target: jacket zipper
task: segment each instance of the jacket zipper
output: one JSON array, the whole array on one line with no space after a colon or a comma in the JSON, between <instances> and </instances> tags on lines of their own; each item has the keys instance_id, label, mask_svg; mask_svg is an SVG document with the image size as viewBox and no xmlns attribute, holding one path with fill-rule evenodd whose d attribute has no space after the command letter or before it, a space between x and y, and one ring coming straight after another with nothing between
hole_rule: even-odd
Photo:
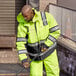
<instances>
[{"instance_id":1,"label":"jacket zipper","mask_svg":"<svg viewBox=\"0 0 76 76\"><path fill-rule=\"evenodd\" d=\"M34 24L37 37L38 41L39 44L39 41L37 32L36 21Z\"/></svg>"},{"instance_id":2,"label":"jacket zipper","mask_svg":"<svg viewBox=\"0 0 76 76\"><path fill-rule=\"evenodd\" d=\"M40 53L40 46L38 36L37 32L36 21L34 24L35 28L38 41L38 45L39 51Z\"/></svg>"},{"instance_id":3,"label":"jacket zipper","mask_svg":"<svg viewBox=\"0 0 76 76\"><path fill-rule=\"evenodd\" d=\"M36 36L37 34L36 22L34 24L36 32ZM38 36L37 37L38 39Z\"/></svg>"}]
</instances>

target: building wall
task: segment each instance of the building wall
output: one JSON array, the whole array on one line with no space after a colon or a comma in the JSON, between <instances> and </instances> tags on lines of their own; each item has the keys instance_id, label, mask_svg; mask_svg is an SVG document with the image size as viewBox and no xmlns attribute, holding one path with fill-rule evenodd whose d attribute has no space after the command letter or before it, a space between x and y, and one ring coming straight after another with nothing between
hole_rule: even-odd
<instances>
[{"instance_id":1,"label":"building wall","mask_svg":"<svg viewBox=\"0 0 76 76\"><path fill-rule=\"evenodd\" d=\"M57 0L40 0L39 3L39 7L40 11L44 11L46 7L49 3L57 4Z\"/></svg>"},{"instance_id":2,"label":"building wall","mask_svg":"<svg viewBox=\"0 0 76 76\"><path fill-rule=\"evenodd\" d=\"M39 0L28 0L28 4L30 5L37 10L39 10Z\"/></svg>"},{"instance_id":3,"label":"building wall","mask_svg":"<svg viewBox=\"0 0 76 76\"><path fill-rule=\"evenodd\" d=\"M76 10L76 0L58 0L58 5L69 8L75 10Z\"/></svg>"},{"instance_id":4,"label":"building wall","mask_svg":"<svg viewBox=\"0 0 76 76\"><path fill-rule=\"evenodd\" d=\"M19 63L18 55L16 49L13 50L11 49L6 48L8 49L3 48L5 49L0 49L0 63Z\"/></svg>"},{"instance_id":5,"label":"building wall","mask_svg":"<svg viewBox=\"0 0 76 76\"><path fill-rule=\"evenodd\" d=\"M16 18L18 14L21 10L21 8L22 8L25 3L26 5L26 0L0 0L0 63L19 63L18 57L16 49L16 36L17 26L18 24Z\"/></svg>"},{"instance_id":6,"label":"building wall","mask_svg":"<svg viewBox=\"0 0 76 76\"><path fill-rule=\"evenodd\" d=\"M15 33L15 0L0 0L0 35L14 35Z\"/></svg>"}]
</instances>

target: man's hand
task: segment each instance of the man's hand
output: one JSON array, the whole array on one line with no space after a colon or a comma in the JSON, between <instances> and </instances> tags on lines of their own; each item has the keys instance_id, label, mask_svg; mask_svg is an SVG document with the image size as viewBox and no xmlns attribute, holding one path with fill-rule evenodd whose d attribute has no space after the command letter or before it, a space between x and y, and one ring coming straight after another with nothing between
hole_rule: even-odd
<instances>
[{"instance_id":1,"label":"man's hand","mask_svg":"<svg viewBox=\"0 0 76 76\"><path fill-rule=\"evenodd\" d=\"M43 42L40 47L42 52L43 52L47 51L48 47L49 46L46 46Z\"/></svg>"},{"instance_id":2,"label":"man's hand","mask_svg":"<svg viewBox=\"0 0 76 76\"><path fill-rule=\"evenodd\" d=\"M24 62L23 64L25 68L29 68L30 67L30 63L27 61L28 62Z\"/></svg>"},{"instance_id":3,"label":"man's hand","mask_svg":"<svg viewBox=\"0 0 76 76\"><path fill-rule=\"evenodd\" d=\"M42 48L41 51L44 52L48 49L46 48Z\"/></svg>"}]
</instances>

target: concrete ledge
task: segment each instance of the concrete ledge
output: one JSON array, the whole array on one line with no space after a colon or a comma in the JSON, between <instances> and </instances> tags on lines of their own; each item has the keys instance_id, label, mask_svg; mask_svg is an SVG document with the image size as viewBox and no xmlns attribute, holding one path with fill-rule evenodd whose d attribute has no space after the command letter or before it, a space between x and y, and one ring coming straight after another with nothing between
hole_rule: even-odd
<instances>
[{"instance_id":1,"label":"concrete ledge","mask_svg":"<svg viewBox=\"0 0 76 76\"><path fill-rule=\"evenodd\" d=\"M16 46L16 37L12 36L0 36L0 48L15 48Z\"/></svg>"},{"instance_id":2,"label":"concrete ledge","mask_svg":"<svg viewBox=\"0 0 76 76\"><path fill-rule=\"evenodd\" d=\"M22 68L23 70L17 75L20 76L29 76L29 68L27 69L23 69L23 66L20 64L0 64L0 76L16 76L17 72L21 70Z\"/></svg>"},{"instance_id":3,"label":"concrete ledge","mask_svg":"<svg viewBox=\"0 0 76 76\"><path fill-rule=\"evenodd\" d=\"M76 42L73 41L66 38L60 37L59 37L57 41L59 42L57 43L64 47L68 49L69 50L71 50L76 53Z\"/></svg>"}]
</instances>

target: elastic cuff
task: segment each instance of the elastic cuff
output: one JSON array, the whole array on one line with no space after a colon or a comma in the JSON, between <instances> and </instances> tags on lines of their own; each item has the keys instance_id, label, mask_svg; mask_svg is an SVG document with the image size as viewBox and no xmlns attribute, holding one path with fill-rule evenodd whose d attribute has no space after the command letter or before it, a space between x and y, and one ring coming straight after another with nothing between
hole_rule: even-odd
<instances>
[{"instance_id":1,"label":"elastic cuff","mask_svg":"<svg viewBox=\"0 0 76 76\"><path fill-rule=\"evenodd\" d=\"M25 60L22 60L22 63L27 62L27 59L23 59Z\"/></svg>"},{"instance_id":2,"label":"elastic cuff","mask_svg":"<svg viewBox=\"0 0 76 76\"><path fill-rule=\"evenodd\" d=\"M46 49L50 48L44 43L42 43L42 47L44 48L48 48Z\"/></svg>"},{"instance_id":3,"label":"elastic cuff","mask_svg":"<svg viewBox=\"0 0 76 76\"><path fill-rule=\"evenodd\" d=\"M49 47L45 44L44 43L44 47L48 49Z\"/></svg>"}]
</instances>

